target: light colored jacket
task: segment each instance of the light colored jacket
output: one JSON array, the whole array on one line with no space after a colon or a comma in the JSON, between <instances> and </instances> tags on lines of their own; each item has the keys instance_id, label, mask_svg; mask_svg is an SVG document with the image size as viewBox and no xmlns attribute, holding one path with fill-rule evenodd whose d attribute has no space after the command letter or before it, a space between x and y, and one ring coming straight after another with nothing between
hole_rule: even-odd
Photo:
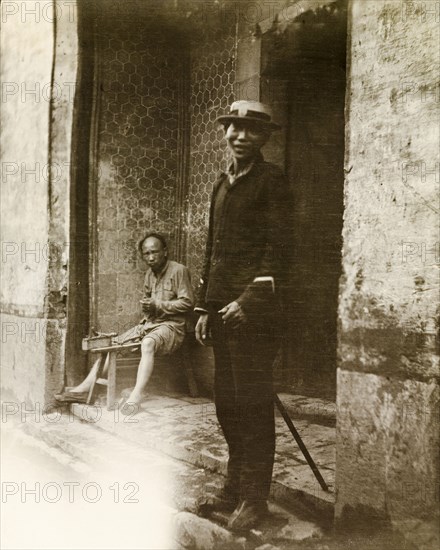
<instances>
[{"instance_id":1,"label":"light colored jacket","mask_svg":"<svg viewBox=\"0 0 440 550\"><path fill-rule=\"evenodd\" d=\"M144 298L152 298L152 307L150 312L144 319L149 324L166 324L174 328L180 332L185 330L186 315L193 307L194 303L194 299L189 270L183 265L172 260L168 260L161 272L157 275L149 268L146 274L144 284Z\"/></svg>"}]
</instances>

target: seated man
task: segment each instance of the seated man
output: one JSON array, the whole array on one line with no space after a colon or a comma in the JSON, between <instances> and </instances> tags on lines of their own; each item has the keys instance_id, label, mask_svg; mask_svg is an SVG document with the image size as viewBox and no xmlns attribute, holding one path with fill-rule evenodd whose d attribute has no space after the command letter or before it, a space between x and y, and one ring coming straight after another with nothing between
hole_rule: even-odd
<instances>
[{"instance_id":1,"label":"seated man","mask_svg":"<svg viewBox=\"0 0 440 550\"><path fill-rule=\"evenodd\" d=\"M163 236L152 231L139 242L139 251L149 267L146 274L144 284L144 295L141 301L144 316L138 325L114 339L114 344L121 344L131 342L141 342L141 359L139 364L135 386L121 408L122 414L132 414L138 410L145 389L153 370L155 355L165 355L173 353L181 346L185 336L186 313L193 309L193 292L188 269L183 265L168 259L167 245ZM95 374L92 370L84 381L77 386L56 397L58 401L79 401L83 400L85 393L89 391Z\"/></svg>"}]
</instances>

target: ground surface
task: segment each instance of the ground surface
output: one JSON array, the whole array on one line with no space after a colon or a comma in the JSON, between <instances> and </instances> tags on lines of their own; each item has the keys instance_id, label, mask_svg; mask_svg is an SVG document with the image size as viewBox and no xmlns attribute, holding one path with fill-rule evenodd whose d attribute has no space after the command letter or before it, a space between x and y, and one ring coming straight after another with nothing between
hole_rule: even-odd
<instances>
[{"instance_id":1,"label":"ground surface","mask_svg":"<svg viewBox=\"0 0 440 550\"><path fill-rule=\"evenodd\" d=\"M304 548L318 550L403 550L409 547L386 536L365 532L357 536L333 535L328 519L329 498L321 499L322 491L310 491L310 473L282 422L277 420L278 435L275 500L270 503L270 516L256 529L238 538L224 529L226 517L202 518L198 515L198 502L221 486L226 455L209 401L156 395L146 401L140 414L127 422L115 413L99 408L73 407L75 414L68 410L48 415L6 418L2 425L2 547L6 549L128 549L224 549L259 550ZM332 429L303 420L295 422L325 476L331 471L332 463L325 461L325 449L332 446ZM289 508L279 505L285 499Z\"/></svg>"}]
</instances>

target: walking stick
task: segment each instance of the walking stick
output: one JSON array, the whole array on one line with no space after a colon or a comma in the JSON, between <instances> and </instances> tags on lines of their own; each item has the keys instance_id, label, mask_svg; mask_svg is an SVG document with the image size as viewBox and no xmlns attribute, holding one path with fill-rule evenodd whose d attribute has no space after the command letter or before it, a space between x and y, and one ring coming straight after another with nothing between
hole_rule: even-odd
<instances>
[{"instance_id":1,"label":"walking stick","mask_svg":"<svg viewBox=\"0 0 440 550\"><path fill-rule=\"evenodd\" d=\"M320 472L300 436L286 410L277 393L274 393L274 397L275 403L282 416L286 423L296 442L301 450L307 462L311 468L317 480L324 491L328 492L329 489Z\"/></svg>"}]
</instances>

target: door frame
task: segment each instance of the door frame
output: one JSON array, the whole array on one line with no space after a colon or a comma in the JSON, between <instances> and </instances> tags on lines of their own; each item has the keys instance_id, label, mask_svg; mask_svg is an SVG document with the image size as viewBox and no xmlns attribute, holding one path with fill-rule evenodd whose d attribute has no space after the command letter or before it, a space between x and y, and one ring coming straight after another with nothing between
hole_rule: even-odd
<instances>
[{"instance_id":1,"label":"door frame","mask_svg":"<svg viewBox=\"0 0 440 550\"><path fill-rule=\"evenodd\" d=\"M75 87L72 129L70 177L69 255L68 263L69 269L66 334L65 367L65 386L77 385L87 371L87 358L81 351L81 341L90 331L90 314L93 301L92 297L93 287L91 283L92 259L90 242L93 237L93 227L89 197L93 196L94 166L90 152L90 147L93 142L94 123L94 109L96 93L95 69L96 65L96 18L93 3L77 3L78 23L78 66Z\"/></svg>"}]
</instances>

